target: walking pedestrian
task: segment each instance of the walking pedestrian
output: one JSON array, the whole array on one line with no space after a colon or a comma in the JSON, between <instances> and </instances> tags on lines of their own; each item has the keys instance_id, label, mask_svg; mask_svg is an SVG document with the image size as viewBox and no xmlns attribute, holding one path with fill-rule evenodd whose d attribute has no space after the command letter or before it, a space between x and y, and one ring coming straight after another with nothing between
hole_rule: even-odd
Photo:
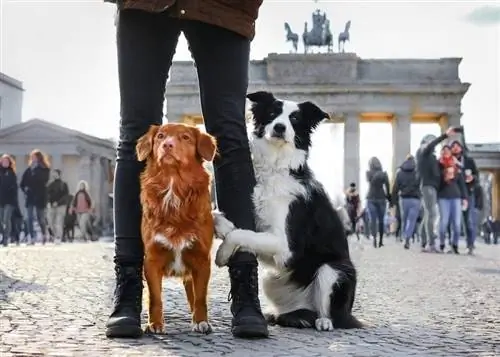
<instances>
[{"instance_id":1,"label":"walking pedestrian","mask_svg":"<svg viewBox=\"0 0 500 357\"><path fill-rule=\"evenodd\" d=\"M18 204L18 187L15 161L12 156L5 154L0 157L0 222L2 234L2 245L7 246L12 235L12 217L15 209Z\"/></svg>"},{"instance_id":2,"label":"walking pedestrian","mask_svg":"<svg viewBox=\"0 0 500 357\"><path fill-rule=\"evenodd\" d=\"M51 228L55 237L63 240L63 228L69 191L67 183L61 179L61 171L58 169L54 169L52 173L52 180L48 186L48 200L49 204L48 209L48 224Z\"/></svg>"},{"instance_id":3,"label":"walking pedestrian","mask_svg":"<svg viewBox=\"0 0 500 357\"><path fill-rule=\"evenodd\" d=\"M349 188L346 192L346 206L351 226L350 229L352 234L356 234L358 240L360 239L358 230L356 228L357 221L360 214L361 202L359 194L357 190L356 184L354 182L349 184Z\"/></svg>"},{"instance_id":4,"label":"walking pedestrian","mask_svg":"<svg viewBox=\"0 0 500 357\"><path fill-rule=\"evenodd\" d=\"M376 157L371 157L368 164L369 168L366 175L369 186L367 197L367 206L370 222L370 228L374 247L382 247L385 228L385 219L387 204L390 200L390 192L388 175L383 169L380 160ZM379 237L378 244L377 241L377 232Z\"/></svg>"},{"instance_id":5,"label":"walking pedestrian","mask_svg":"<svg viewBox=\"0 0 500 357\"><path fill-rule=\"evenodd\" d=\"M36 149L31 152L28 167L23 174L21 181L20 186L26 197L25 202L27 210L27 216L28 230L32 245L36 240L36 234L34 228L35 217L40 227L42 234L42 243L45 244L47 240L46 209L47 205L47 184L49 180L50 172L50 166L46 157L40 150Z\"/></svg>"},{"instance_id":6,"label":"walking pedestrian","mask_svg":"<svg viewBox=\"0 0 500 357\"><path fill-rule=\"evenodd\" d=\"M92 227L92 212L93 208L92 201L89 191L88 183L84 180L80 180L77 186L77 190L74 196L72 204L72 212L76 213L78 225L84 241L86 242L92 240L92 236L93 232Z\"/></svg>"},{"instance_id":7,"label":"walking pedestrian","mask_svg":"<svg viewBox=\"0 0 500 357\"><path fill-rule=\"evenodd\" d=\"M414 235L416 223L418 218L421 205L420 199L421 195L420 190L420 186L417 175L416 168L416 163L413 156L409 155L400 167L397 173L392 192L392 202L398 202L401 198L402 212L401 223L405 249L410 249L410 240Z\"/></svg>"}]
</instances>

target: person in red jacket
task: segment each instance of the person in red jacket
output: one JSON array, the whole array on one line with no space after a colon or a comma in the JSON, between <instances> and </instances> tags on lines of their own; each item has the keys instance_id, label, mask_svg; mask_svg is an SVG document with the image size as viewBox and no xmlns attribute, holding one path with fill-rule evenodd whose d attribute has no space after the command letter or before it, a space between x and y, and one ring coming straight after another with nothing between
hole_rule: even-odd
<instances>
[{"instance_id":1,"label":"person in red jacket","mask_svg":"<svg viewBox=\"0 0 500 357\"><path fill-rule=\"evenodd\" d=\"M141 333L140 322L142 287L143 246L140 232L141 214L139 176L145 165L137 161L135 150L137 139L147 132L150 126L162 124L166 82L179 37L182 32L187 40L198 74L202 110L207 132L216 137L220 154L214 163L218 207L240 229L255 230L252 196L255 180L246 128L245 109L248 80L250 45L255 33L255 23L262 0L207 0L199 1L177 0L110 0L118 3L118 12L116 16L119 82L121 102L120 136L117 151L114 193L115 257L116 285L113 310L106 326L106 336L111 337L139 337ZM267 323L262 313L258 296L257 259L252 253L236 252L229 264L230 288L233 336L255 338L269 336Z\"/></svg>"}]
</instances>

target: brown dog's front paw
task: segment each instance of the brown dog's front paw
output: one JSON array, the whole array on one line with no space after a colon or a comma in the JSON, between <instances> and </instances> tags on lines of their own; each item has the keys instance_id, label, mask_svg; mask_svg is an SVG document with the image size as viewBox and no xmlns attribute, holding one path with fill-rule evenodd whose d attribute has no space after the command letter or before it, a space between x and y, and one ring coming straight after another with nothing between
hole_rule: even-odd
<instances>
[{"instance_id":1,"label":"brown dog's front paw","mask_svg":"<svg viewBox=\"0 0 500 357\"><path fill-rule=\"evenodd\" d=\"M145 333L148 334L165 334L166 332L165 327L163 323L157 323L151 322L146 326L145 331Z\"/></svg>"},{"instance_id":2,"label":"brown dog's front paw","mask_svg":"<svg viewBox=\"0 0 500 357\"><path fill-rule=\"evenodd\" d=\"M212 328L210 324L206 321L200 321L202 322L192 324L192 331L204 334L209 334L212 332Z\"/></svg>"}]
</instances>

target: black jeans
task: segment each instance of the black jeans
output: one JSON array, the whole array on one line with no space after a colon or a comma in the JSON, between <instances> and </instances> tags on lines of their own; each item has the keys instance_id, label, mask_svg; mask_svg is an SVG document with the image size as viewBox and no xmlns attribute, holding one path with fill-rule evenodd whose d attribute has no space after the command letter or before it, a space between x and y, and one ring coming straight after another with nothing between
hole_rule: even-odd
<instances>
[{"instance_id":1,"label":"black jeans","mask_svg":"<svg viewBox=\"0 0 500 357\"><path fill-rule=\"evenodd\" d=\"M218 206L238 228L255 230L253 203L251 197L255 183L245 122L245 99L248 83L250 40L226 29L199 22L170 18L164 13L150 13L137 10L121 10L118 17L117 30L118 62L121 105L120 139L118 144L114 191L115 251L115 263L132 264L142 263L144 253L140 230L141 216L139 175L144 166L136 160L135 143L153 125L162 123L166 81L180 33L184 33L195 61L198 74L201 104L207 132L216 137L220 156L214 163ZM255 261L255 257L248 253L240 253L233 257L239 261Z\"/></svg>"}]
</instances>

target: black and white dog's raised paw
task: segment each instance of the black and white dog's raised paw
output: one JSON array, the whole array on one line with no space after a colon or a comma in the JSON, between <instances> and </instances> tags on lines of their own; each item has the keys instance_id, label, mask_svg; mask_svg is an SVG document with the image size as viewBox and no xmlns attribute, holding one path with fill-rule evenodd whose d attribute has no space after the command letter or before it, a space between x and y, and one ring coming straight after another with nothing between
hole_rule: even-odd
<instances>
[{"instance_id":1,"label":"black and white dog's raised paw","mask_svg":"<svg viewBox=\"0 0 500 357\"><path fill-rule=\"evenodd\" d=\"M226 218L223 213L217 210L212 211L212 213L213 218L214 222L215 233L216 237L222 240L224 240L227 235L236 229L236 228L233 223Z\"/></svg>"}]
</instances>

